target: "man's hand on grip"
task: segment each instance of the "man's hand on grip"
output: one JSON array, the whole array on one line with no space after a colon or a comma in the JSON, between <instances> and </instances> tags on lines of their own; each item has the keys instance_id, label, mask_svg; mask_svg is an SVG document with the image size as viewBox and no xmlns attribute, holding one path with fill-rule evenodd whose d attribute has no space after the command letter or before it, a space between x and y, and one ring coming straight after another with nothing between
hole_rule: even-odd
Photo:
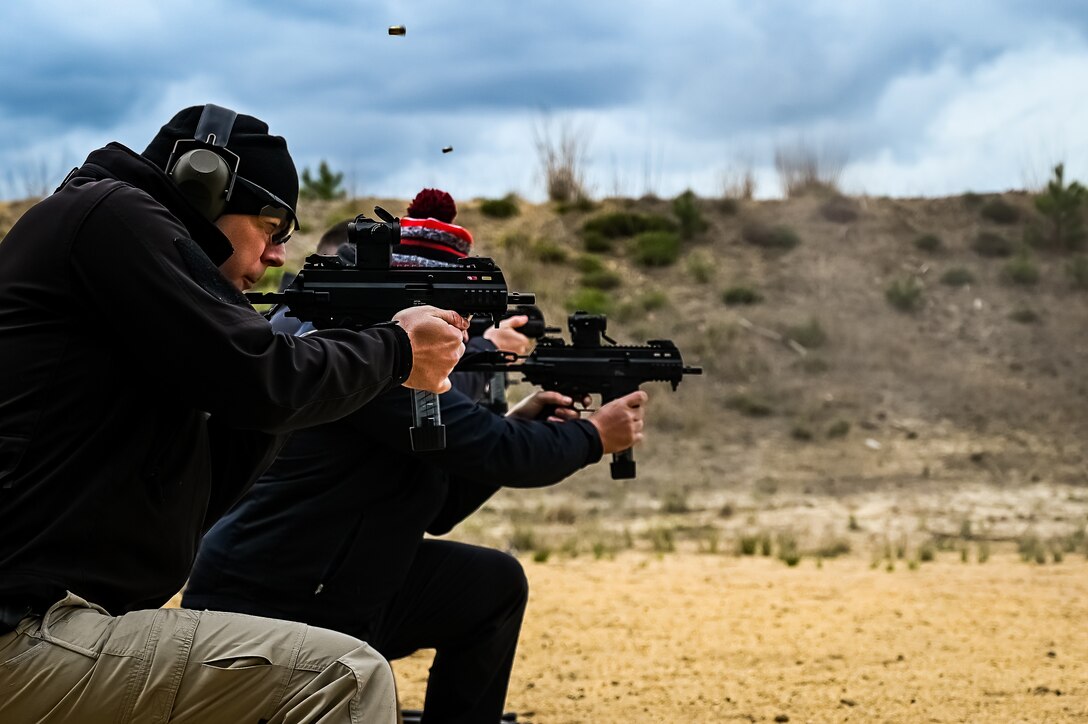
<instances>
[{"instance_id":1,"label":"man's hand on grip","mask_svg":"<svg viewBox=\"0 0 1088 724\"><path fill-rule=\"evenodd\" d=\"M600 436L604 454L625 450L641 442L643 437L645 407L648 399L647 393L639 390L601 406L597 412L588 419L597 429Z\"/></svg>"},{"instance_id":2,"label":"man's hand on grip","mask_svg":"<svg viewBox=\"0 0 1088 724\"><path fill-rule=\"evenodd\" d=\"M467 321L455 312L430 306L418 306L402 310L392 317L408 334L412 346L413 362L411 373L403 385L409 388L441 393L448 391L451 386L448 376L464 352L463 332L468 326Z\"/></svg>"}]
</instances>

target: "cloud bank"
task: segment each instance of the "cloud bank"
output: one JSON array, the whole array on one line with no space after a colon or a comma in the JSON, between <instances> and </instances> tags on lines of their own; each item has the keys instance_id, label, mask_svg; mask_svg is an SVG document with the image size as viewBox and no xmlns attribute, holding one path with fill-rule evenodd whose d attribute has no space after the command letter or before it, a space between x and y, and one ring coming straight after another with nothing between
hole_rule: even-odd
<instances>
[{"instance_id":1,"label":"cloud bank","mask_svg":"<svg viewBox=\"0 0 1088 724\"><path fill-rule=\"evenodd\" d=\"M1033 7L1014 2L743 2L709 0L669 3L658 0L425 2L248 2L224 4L207 0L100 3L90 12L82 2L8 3L0 12L0 192L7 197L55 180L97 146L115 139L139 151L162 123L181 107L213 101L260 117L287 139L301 169L325 159L346 173L354 192L407 197L424 185L441 185L459 197L496 196L512 190L535 200L544 196L533 139L546 123L575 129L586 145L587 181L593 194L671 195L689 187L706 196L721 193L723 177L751 167L763 196L779 194L772 166L774 148L800 140L840 152L849 160L841 181L847 191L894 195L932 195L1023 187L1041 181L1052 164L1063 159L1074 177L1088 176L1088 100L1080 90L1088 72L1088 12L1080 3L1059 1ZM391 23L408 27L405 38L387 35Z\"/></svg>"}]
</instances>

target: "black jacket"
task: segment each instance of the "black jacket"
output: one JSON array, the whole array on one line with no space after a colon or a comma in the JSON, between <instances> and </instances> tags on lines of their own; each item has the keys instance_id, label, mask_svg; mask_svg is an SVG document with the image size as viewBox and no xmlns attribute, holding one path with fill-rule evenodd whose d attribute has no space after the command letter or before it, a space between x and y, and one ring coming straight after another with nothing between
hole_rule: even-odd
<instances>
[{"instance_id":1,"label":"black jacket","mask_svg":"<svg viewBox=\"0 0 1088 724\"><path fill-rule=\"evenodd\" d=\"M117 613L162 604L184 584L202 531L236 499L273 457L278 434L342 417L408 377L412 351L403 330L386 327L365 332L331 331L299 339L277 334L216 269L233 252L227 237L193 210L159 168L117 143L94 152L60 190L28 211L0 244L0 602L45 601L66 588Z\"/></svg>"},{"instance_id":2,"label":"black jacket","mask_svg":"<svg viewBox=\"0 0 1088 724\"><path fill-rule=\"evenodd\" d=\"M409 450L410 405L407 391L399 388L341 421L293 433L273 466L248 493L205 537L184 596L184 606L277 615L349 632L358 630L399 589L425 533L445 534L503 486L536 487L552 484L602 457L600 438L592 424L583 420L561 423L500 418L455 389L440 396L442 418L447 428L447 448L441 452L416 453Z\"/></svg>"}]
</instances>

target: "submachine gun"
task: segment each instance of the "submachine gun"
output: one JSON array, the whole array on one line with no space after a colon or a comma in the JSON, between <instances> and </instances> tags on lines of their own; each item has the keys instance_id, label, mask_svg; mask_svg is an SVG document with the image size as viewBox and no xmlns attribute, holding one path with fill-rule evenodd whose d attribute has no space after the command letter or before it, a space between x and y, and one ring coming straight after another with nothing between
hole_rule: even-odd
<instances>
[{"instance_id":1,"label":"submachine gun","mask_svg":"<svg viewBox=\"0 0 1088 724\"><path fill-rule=\"evenodd\" d=\"M379 206L374 208L379 220L372 220L361 214L348 226L348 241L355 251L354 263L339 256L311 255L289 287L278 293L247 293L247 298L253 304L276 304L287 308L285 314L310 323L317 329L342 328L359 330L389 321L398 311L412 306L427 305L453 310L464 316L483 314L497 324L511 305L531 305L536 295L509 291L501 269L488 257L469 257L450 267L392 266L392 247L400 241L400 221ZM412 389L412 426L410 430L412 448L418 451L443 449L446 443L437 394Z\"/></svg>"},{"instance_id":2,"label":"submachine gun","mask_svg":"<svg viewBox=\"0 0 1088 724\"><path fill-rule=\"evenodd\" d=\"M571 338L570 344L557 337L543 336L538 342L533 352L519 362L507 354L479 355L473 360L467 360L464 369L478 371L502 371L521 374L524 381L546 390L554 390L577 401L589 394L600 394L602 405L635 391L645 382L656 381L669 382L675 391L685 375L701 375L701 367L684 365L680 352L672 340L650 340L644 345L620 345L606 335L607 321L606 316L577 311L567 319ZM614 454L610 469L613 480L635 478L636 468L632 450L628 449Z\"/></svg>"}]
</instances>

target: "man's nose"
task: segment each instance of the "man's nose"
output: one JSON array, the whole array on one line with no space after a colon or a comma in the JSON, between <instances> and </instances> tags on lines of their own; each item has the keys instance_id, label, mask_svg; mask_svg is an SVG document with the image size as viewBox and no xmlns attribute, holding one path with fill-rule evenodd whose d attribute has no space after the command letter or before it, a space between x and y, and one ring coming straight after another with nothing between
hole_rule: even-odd
<instances>
[{"instance_id":1,"label":"man's nose","mask_svg":"<svg viewBox=\"0 0 1088 724\"><path fill-rule=\"evenodd\" d=\"M265 250L261 258L264 263L268 266L275 267L283 266L286 258L286 244L266 244Z\"/></svg>"}]
</instances>

